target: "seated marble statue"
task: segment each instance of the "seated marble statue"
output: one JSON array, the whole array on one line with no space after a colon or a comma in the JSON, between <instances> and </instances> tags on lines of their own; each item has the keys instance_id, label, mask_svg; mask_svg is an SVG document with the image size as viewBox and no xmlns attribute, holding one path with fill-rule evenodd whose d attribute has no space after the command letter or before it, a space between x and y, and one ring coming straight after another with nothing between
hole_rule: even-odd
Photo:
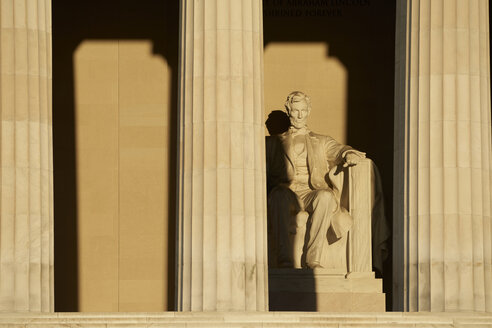
<instances>
[{"instance_id":1,"label":"seated marble statue","mask_svg":"<svg viewBox=\"0 0 492 328\"><path fill-rule=\"evenodd\" d=\"M335 178L341 167L356 165L366 154L339 143L329 136L316 134L308 129L306 123L311 110L310 97L297 90L288 95L285 106L290 123L288 130L275 136L267 137L266 144L268 196L269 254L269 267L292 267L297 268L306 267L313 268L322 267L321 262L323 244L331 233L336 243L352 226L352 219L347 210L340 205L341 187Z\"/></svg>"}]
</instances>

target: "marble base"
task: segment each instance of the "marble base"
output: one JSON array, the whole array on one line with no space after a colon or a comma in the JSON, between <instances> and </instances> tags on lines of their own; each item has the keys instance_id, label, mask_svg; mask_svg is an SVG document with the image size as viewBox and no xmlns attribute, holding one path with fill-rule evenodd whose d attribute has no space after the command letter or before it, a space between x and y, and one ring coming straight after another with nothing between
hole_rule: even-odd
<instances>
[{"instance_id":1,"label":"marble base","mask_svg":"<svg viewBox=\"0 0 492 328\"><path fill-rule=\"evenodd\" d=\"M270 311L309 311L332 312L385 312L385 295L382 291L382 280L374 278L374 273L352 273L348 274L334 270L324 269L295 269L286 268L282 269L269 269L269 303Z\"/></svg>"},{"instance_id":2,"label":"marble base","mask_svg":"<svg viewBox=\"0 0 492 328\"><path fill-rule=\"evenodd\" d=\"M358 328L367 327L378 328L411 328L420 327L447 328L492 328L492 313L406 313L396 312L363 314L359 313L268 312L161 312L159 313L18 313L0 313L0 327L13 328L128 328L200 327L215 328L223 327L232 328L302 328L307 327Z\"/></svg>"}]
</instances>

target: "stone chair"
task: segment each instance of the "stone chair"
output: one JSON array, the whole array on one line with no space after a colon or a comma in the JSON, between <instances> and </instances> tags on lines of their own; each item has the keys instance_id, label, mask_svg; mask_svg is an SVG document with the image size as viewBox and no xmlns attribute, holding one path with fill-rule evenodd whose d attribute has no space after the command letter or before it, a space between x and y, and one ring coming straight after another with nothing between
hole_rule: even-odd
<instances>
[{"instance_id":1,"label":"stone chair","mask_svg":"<svg viewBox=\"0 0 492 328\"><path fill-rule=\"evenodd\" d=\"M339 272L372 272L371 257L371 231L372 209L374 201L374 194L373 189L374 181L372 161L364 158L358 165L344 169L331 179L337 179L336 184L343 187L341 197L341 206L348 209L354 221L353 225L349 232L338 240L330 228L323 249L323 254L321 264L323 268ZM303 256L305 250L306 228L308 224L309 214L303 210L286 219L289 223L289 244L281 247L289 247L288 251L294 268L302 268L306 266Z\"/></svg>"},{"instance_id":2,"label":"stone chair","mask_svg":"<svg viewBox=\"0 0 492 328\"><path fill-rule=\"evenodd\" d=\"M291 248L291 252L293 267L269 267L270 310L307 311L341 311L345 312L356 311L385 311L385 297L382 291L382 280L375 278L372 262L372 244L377 245L381 240L390 237L384 222L384 212L373 210L382 204L379 199L380 185L379 177L371 159L363 159L355 166L343 169L337 176L337 185L343 185L341 197L341 205L348 210L353 219L353 225L346 235L336 240L334 233L329 229L323 251L321 264L323 268L310 269L306 267L303 259L304 247ZM302 211L290 218L289 235L290 245L294 245L296 240L305 240L309 216L307 212ZM385 228L386 230L378 228L375 237L371 232L372 226ZM378 213L383 213L383 217L374 217ZM269 256L276 256L270 252Z\"/></svg>"}]
</instances>

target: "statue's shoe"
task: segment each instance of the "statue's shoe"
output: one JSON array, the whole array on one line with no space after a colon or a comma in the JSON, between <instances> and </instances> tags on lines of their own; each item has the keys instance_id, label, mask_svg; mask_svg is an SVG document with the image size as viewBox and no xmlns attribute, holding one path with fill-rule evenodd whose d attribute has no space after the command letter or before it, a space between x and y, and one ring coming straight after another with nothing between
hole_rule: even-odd
<instances>
[{"instance_id":1,"label":"statue's shoe","mask_svg":"<svg viewBox=\"0 0 492 328\"><path fill-rule=\"evenodd\" d=\"M314 261L316 262L307 263L308 267L312 269L318 268L322 268L322 265L321 267L320 262Z\"/></svg>"}]
</instances>

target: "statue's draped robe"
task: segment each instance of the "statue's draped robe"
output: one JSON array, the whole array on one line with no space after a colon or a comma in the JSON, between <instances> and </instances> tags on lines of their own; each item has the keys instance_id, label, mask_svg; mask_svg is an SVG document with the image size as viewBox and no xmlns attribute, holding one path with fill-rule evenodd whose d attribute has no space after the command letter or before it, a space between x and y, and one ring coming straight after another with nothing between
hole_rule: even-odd
<instances>
[{"instance_id":1,"label":"statue's draped robe","mask_svg":"<svg viewBox=\"0 0 492 328\"><path fill-rule=\"evenodd\" d=\"M303 201L308 191L329 191L336 202L336 210L331 213L327 213L322 221L329 223L335 235L339 238L348 231L352 224L352 220L346 209L340 206L340 200L341 190L340 179L335 178L337 165L341 163L346 152L351 151L362 154L345 145L341 145L332 138L328 136L319 135L309 131L304 134L305 140L305 156L307 153L307 169L309 176L304 186L296 171L300 169L304 172L304 167L299 165L299 154L295 153L293 140L294 136L293 129L289 130L281 135L267 138L267 174L269 194L269 205L268 209L270 240L270 265L277 266L288 262L288 234L293 232L291 227L296 225L291 219L300 211L304 209ZM311 239L320 233L325 237L328 227L319 222L319 229L324 231L311 231ZM289 187L297 194L279 193L275 189ZM301 156L301 161L305 158ZM307 199L311 199L308 194Z\"/></svg>"},{"instance_id":2,"label":"statue's draped robe","mask_svg":"<svg viewBox=\"0 0 492 328\"><path fill-rule=\"evenodd\" d=\"M308 131L305 135L305 148L308 179L303 176L307 171L299 165L305 159L294 148L294 134L292 128L286 132L277 136L266 137L267 180L268 184L269 261L271 267L277 267L288 261L289 233L295 233L295 214L304 208L299 196L305 191L299 184L307 180L309 190L328 190L334 194L339 208L328 219L331 225L331 230L338 239L350 229L352 223L352 219L343 206L345 202L341 201L343 181L343 172L339 168L347 151L354 152L360 156L366 155L357 151L348 146L340 144L330 137L321 135ZM386 254L386 242L389 237L389 231L384 214L384 204L382 200L381 183L377 169L373 164L373 209L371 214L372 224L372 246L373 264L378 270L382 270L382 263ZM279 187L290 188L295 192L289 193L275 193L275 189ZM300 167L300 172L296 171ZM287 218L284 213L288 213Z\"/></svg>"}]
</instances>

